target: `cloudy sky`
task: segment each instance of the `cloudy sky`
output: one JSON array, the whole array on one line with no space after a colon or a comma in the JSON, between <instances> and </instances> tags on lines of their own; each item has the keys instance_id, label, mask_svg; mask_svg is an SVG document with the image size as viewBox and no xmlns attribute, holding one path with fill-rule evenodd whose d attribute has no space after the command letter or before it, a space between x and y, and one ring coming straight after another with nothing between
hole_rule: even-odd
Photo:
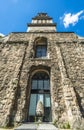
<instances>
[{"instance_id":1,"label":"cloudy sky","mask_svg":"<svg viewBox=\"0 0 84 130\"><path fill-rule=\"evenodd\" d=\"M27 23L29 23L31 22L31 18L35 16L38 12L44 12L48 13L48 15L52 17L55 23L56 21L57 25L57 31L60 32L67 32L67 31L71 32L75 32L77 35L84 36L84 0L0 0L0 35L1 33L5 35L6 35L10 33L11 32L25 32L27 29Z\"/></svg>"}]
</instances>

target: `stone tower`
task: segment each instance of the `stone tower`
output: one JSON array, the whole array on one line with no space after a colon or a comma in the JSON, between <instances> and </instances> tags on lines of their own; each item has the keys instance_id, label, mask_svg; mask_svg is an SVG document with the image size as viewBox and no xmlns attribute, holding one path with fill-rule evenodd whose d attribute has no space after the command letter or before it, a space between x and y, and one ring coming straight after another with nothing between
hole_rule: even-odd
<instances>
[{"instance_id":1,"label":"stone tower","mask_svg":"<svg viewBox=\"0 0 84 130\"><path fill-rule=\"evenodd\" d=\"M56 32L56 23L53 23L53 19L45 13L39 13L32 19L32 23L28 24L27 32L14 32L5 37L0 39L0 126L4 126L13 125L24 122L34 122L36 115L36 106L38 101L42 101L44 108L44 113L43 122L55 122L59 125L62 123L69 122L72 128L74 127L81 124L81 123L84 118L84 38L79 37L72 32Z\"/></svg>"}]
</instances>

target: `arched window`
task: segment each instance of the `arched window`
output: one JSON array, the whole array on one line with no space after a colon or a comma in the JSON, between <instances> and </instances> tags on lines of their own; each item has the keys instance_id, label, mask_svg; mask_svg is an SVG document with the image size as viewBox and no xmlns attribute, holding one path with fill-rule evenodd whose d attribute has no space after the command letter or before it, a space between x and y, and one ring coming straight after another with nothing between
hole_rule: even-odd
<instances>
[{"instance_id":1,"label":"arched window","mask_svg":"<svg viewBox=\"0 0 84 130\"><path fill-rule=\"evenodd\" d=\"M47 55L47 39L45 38L37 38L35 41L35 57L37 58L46 57Z\"/></svg>"},{"instance_id":2,"label":"arched window","mask_svg":"<svg viewBox=\"0 0 84 130\"><path fill-rule=\"evenodd\" d=\"M44 121L50 121L51 119L51 109L50 94L50 80L49 75L45 72L41 71L43 72L38 72L35 74L34 75L32 78L31 85L32 86L31 89L30 105L29 108L29 121L34 121L36 114L36 110L37 102L40 101L43 103L44 109Z\"/></svg>"}]
</instances>

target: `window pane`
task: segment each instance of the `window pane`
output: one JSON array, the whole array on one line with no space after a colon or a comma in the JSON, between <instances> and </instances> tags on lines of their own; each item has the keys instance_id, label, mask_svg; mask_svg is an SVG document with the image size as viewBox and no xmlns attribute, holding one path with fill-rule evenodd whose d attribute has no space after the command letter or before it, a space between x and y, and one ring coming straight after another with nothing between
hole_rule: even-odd
<instances>
[{"instance_id":1,"label":"window pane","mask_svg":"<svg viewBox=\"0 0 84 130\"><path fill-rule=\"evenodd\" d=\"M32 80L32 89L37 89L37 80Z\"/></svg>"},{"instance_id":2,"label":"window pane","mask_svg":"<svg viewBox=\"0 0 84 130\"><path fill-rule=\"evenodd\" d=\"M36 49L36 57L41 57L41 46L37 46Z\"/></svg>"},{"instance_id":3,"label":"window pane","mask_svg":"<svg viewBox=\"0 0 84 130\"><path fill-rule=\"evenodd\" d=\"M46 52L42 51L42 57L45 57L46 56Z\"/></svg>"},{"instance_id":4,"label":"window pane","mask_svg":"<svg viewBox=\"0 0 84 130\"><path fill-rule=\"evenodd\" d=\"M36 57L40 57L41 55L41 53L37 51L36 53Z\"/></svg>"},{"instance_id":5,"label":"window pane","mask_svg":"<svg viewBox=\"0 0 84 130\"><path fill-rule=\"evenodd\" d=\"M46 52L47 46L41 45L40 45L36 47L36 57L41 57L46 56Z\"/></svg>"},{"instance_id":6,"label":"window pane","mask_svg":"<svg viewBox=\"0 0 84 130\"><path fill-rule=\"evenodd\" d=\"M49 84L49 80L44 80L44 88L45 90L49 90L50 89Z\"/></svg>"},{"instance_id":7,"label":"window pane","mask_svg":"<svg viewBox=\"0 0 84 130\"><path fill-rule=\"evenodd\" d=\"M45 107L44 109L45 113L45 117L44 121L46 122L50 122L51 120L51 108L49 107Z\"/></svg>"},{"instance_id":8,"label":"window pane","mask_svg":"<svg viewBox=\"0 0 84 130\"><path fill-rule=\"evenodd\" d=\"M43 94L38 94L38 101L41 101L43 104Z\"/></svg>"},{"instance_id":9,"label":"window pane","mask_svg":"<svg viewBox=\"0 0 84 130\"><path fill-rule=\"evenodd\" d=\"M37 53L41 53L41 47L38 46L37 49Z\"/></svg>"},{"instance_id":10,"label":"window pane","mask_svg":"<svg viewBox=\"0 0 84 130\"><path fill-rule=\"evenodd\" d=\"M45 94L45 107L50 107L50 94Z\"/></svg>"},{"instance_id":11,"label":"window pane","mask_svg":"<svg viewBox=\"0 0 84 130\"><path fill-rule=\"evenodd\" d=\"M36 57L41 57L41 52L37 52L36 55Z\"/></svg>"},{"instance_id":12,"label":"window pane","mask_svg":"<svg viewBox=\"0 0 84 130\"><path fill-rule=\"evenodd\" d=\"M31 94L30 102L29 115L30 115L34 116L36 112L36 94Z\"/></svg>"},{"instance_id":13,"label":"window pane","mask_svg":"<svg viewBox=\"0 0 84 130\"><path fill-rule=\"evenodd\" d=\"M38 80L38 89L43 89L43 80Z\"/></svg>"},{"instance_id":14,"label":"window pane","mask_svg":"<svg viewBox=\"0 0 84 130\"><path fill-rule=\"evenodd\" d=\"M42 49L42 56L46 56L46 46L43 46Z\"/></svg>"}]
</instances>

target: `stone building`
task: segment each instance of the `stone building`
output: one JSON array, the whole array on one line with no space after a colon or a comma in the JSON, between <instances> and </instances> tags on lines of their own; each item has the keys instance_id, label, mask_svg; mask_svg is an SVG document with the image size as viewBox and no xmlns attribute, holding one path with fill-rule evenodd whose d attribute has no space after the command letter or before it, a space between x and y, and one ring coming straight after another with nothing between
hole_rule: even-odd
<instances>
[{"instance_id":1,"label":"stone building","mask_svg":"<svg viewBox=\"0 0 84 130\"><path fill-rule=\"evenodd\" d=\"M33 18L31 23L28 26L27 32L17 32L11 33L3 38L0 39L0 126L4 126L13 125L24 122L35 122L36 112L36 106L38 101L42 101L44 108L44 113L43 122L56 122L60 124L64 122L69 122L72 127L75 123L81 126L81 123L84 118L84 38L78 36L72 32L57 32L56 28L56 24L54 23L52 18L45 13L38 13L38 15Z\"/></svg>"}]
</instances>

